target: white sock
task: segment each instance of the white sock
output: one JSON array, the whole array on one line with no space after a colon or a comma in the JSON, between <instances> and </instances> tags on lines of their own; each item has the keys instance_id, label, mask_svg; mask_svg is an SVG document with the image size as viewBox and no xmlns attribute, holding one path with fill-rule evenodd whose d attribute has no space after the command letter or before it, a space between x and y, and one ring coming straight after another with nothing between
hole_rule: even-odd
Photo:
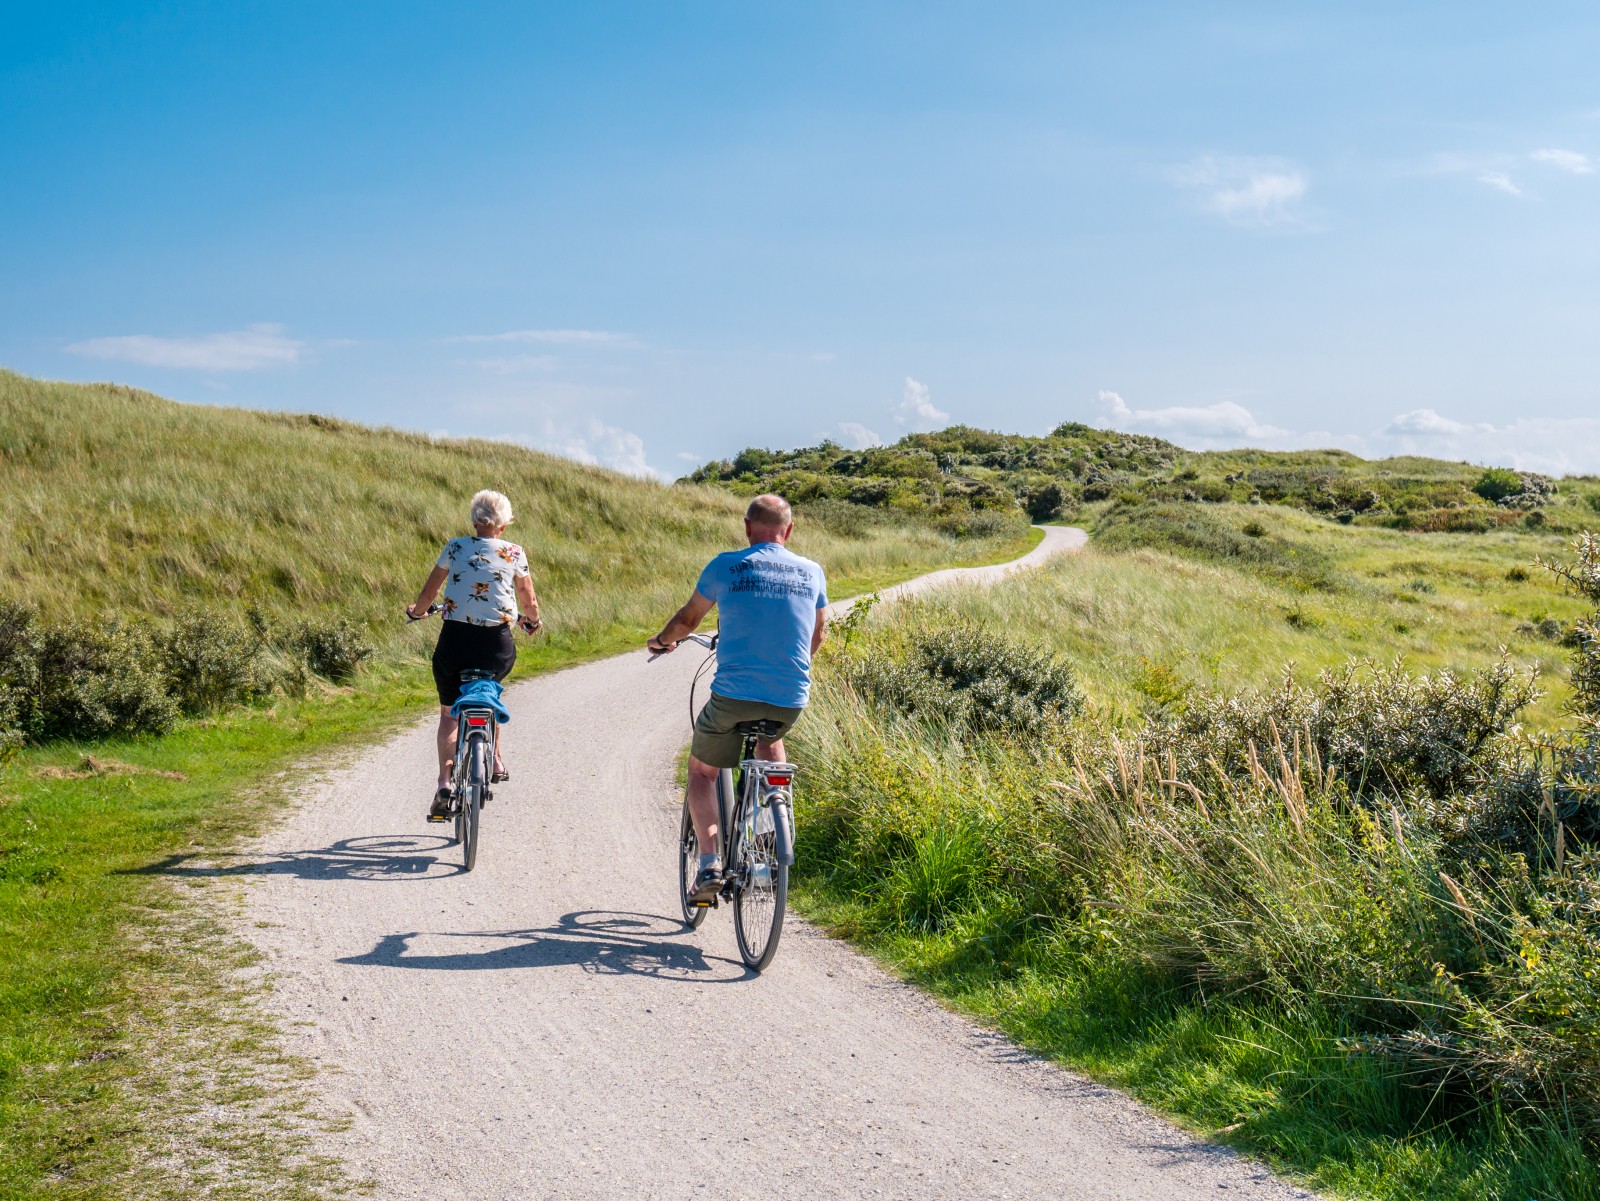
<instances>
[{"instance_id":1,"label":"white sock","mask_svg":"<svg viewBox=\"0 0 1600 1201\"><path fill-rule=\"evenodd\" d=\"M718 867L718 856L715 852L708 854L701 854L699 857L699 870L704 871L710 869L714 869Z\"/></svg>"}]
</instances>

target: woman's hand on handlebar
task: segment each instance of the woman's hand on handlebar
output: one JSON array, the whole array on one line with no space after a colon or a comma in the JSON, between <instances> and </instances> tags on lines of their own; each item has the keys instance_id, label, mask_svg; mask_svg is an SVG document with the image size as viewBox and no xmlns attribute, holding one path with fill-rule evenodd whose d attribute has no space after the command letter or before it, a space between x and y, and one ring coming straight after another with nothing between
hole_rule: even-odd
<instances>
[{"instance_id":1,"label":"woman's hand on handlebar","mask_svg":"<svg viewBox=\"0 0 1600 1201\"><path fill-rule=\"evenodd\" d=\"M523 632L527 635L531 636L542 627L542 620L524 615L519 618L517 623Z\"/></svg>"},{"instance_id":2,"label":"woman's hand on handlebar","mask_svg":"<svg viewBox=\"0 0 1600 1201\"><path fill-rule=\"evenodd\" d=\"M418 614L416 604L406 606L404 613L408 622L415 622L422 621L440 611L441 605L431 605L424 611Z\"/></svg>"}]
</instances>

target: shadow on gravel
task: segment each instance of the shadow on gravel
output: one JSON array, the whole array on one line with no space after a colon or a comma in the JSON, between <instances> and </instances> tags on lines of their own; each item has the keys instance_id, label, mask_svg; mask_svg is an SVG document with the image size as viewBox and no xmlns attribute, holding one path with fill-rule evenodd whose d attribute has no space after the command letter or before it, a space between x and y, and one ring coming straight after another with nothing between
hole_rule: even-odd
<instances>
[{"instance_id":1,"label":"shadow on gravel","mask_svg":"<svg viewBox=\"0 0 1600 1201\"><path fill-rule=\"evenodd\" d=\"M459 863L439 858L439 851L456 855L452 837L428 835L377 835L341 840L325 848L252 857L208 854L174 854L156 862L120 873L196 878L259 875L290 875L313 881L363 880L378 881L439 879L464 872Z\"/></svg>"},{"instance_id":2,"label":"shadow on gravel","mask_svg":"<svg viewBox=\"0 0 1600 1201\"><path fill-rule=\"evenodd\" d=\"M630 974L693 983L733 983L757 978L736 960L708 956L686 938L691 934L677 919L639 913L580 911L564 915L551 926L535 929L475 932L414 932L385 935L369 953L338 960L345 964L399 968L454 971L499 970L574 966L595 974Z\"/></svg>"}]
</instances>

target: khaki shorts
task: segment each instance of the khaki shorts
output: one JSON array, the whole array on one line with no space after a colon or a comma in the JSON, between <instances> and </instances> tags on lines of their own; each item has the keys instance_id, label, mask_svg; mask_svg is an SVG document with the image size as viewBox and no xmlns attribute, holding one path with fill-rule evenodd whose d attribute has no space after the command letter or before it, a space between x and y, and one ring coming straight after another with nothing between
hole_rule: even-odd
<instances>
[{"instance_id":1,"label":"khaki shorts","mask_svg":"<svg viewBox=\"0 0 1600 1201\"><path fill-rule=\"evenodd\" d=\"M695 723L690 753L703 763L720 768L738 767L742 752L742 736L735 730L738 723L757 720L769 720L781 723L777 737L782 737L794 724L803 712L802 708L781 707L760 702L732 699L712 693Z\"/></svg>"}]
</instances>

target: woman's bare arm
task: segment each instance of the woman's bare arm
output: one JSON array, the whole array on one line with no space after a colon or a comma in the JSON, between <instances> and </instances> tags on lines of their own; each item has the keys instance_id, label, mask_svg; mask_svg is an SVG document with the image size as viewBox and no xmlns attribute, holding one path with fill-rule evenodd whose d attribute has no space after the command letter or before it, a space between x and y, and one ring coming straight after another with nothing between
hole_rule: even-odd
<instances>
[{"instance_id":1,"label":"woman's bare arm","mask_svg":"<svg viewBox=\"0 0 1600 1201\"><path fill-rule=\"evenodd\" d=\"M447 569L435 566L428 577L414 604L407 608L408 616L419 618L426 615L427 610L437 595L448 574Z\"/></svg>"}]
</instances>

